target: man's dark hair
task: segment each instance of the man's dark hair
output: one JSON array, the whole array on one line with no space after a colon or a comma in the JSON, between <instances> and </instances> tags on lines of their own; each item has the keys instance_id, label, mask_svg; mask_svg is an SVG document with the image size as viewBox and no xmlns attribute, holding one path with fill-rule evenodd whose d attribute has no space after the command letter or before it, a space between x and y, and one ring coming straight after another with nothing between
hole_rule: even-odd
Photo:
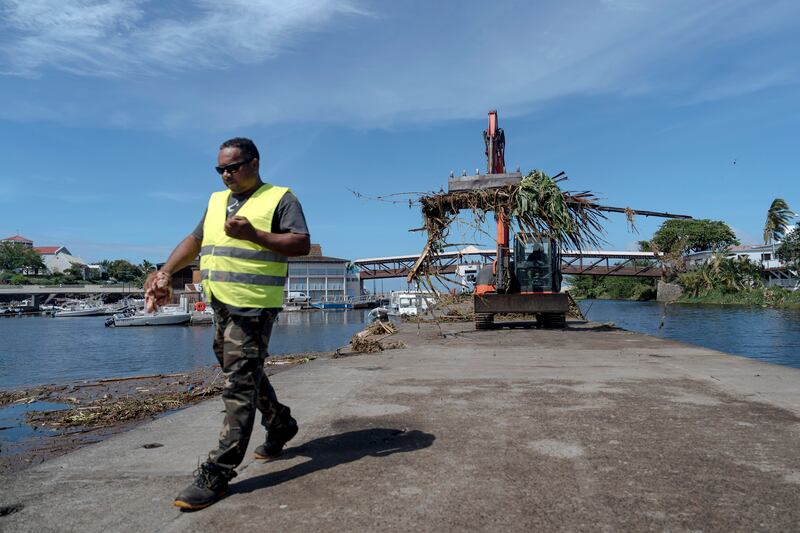
<instances>
[{"instance_id":1,"label":"man's dark hair","mask_svg":"<svg viewBox=\"0 0 800 533\"><path fill-rule=\"evenodd\" d=\"M222 143L219 149L222 150L226 148L235 148L239 149L243 157L247 159L260 159L259 151L252 140L248 138L237 137L228 140Z\"/></svg>"}]
</instances>

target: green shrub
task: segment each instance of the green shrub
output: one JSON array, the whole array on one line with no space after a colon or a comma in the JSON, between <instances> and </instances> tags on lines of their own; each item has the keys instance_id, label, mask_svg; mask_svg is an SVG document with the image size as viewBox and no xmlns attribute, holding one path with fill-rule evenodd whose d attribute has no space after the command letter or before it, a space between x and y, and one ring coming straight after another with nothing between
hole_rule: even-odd
<instances>
[{"instance_id":1,"label":"green shrub","mask_svg":"<svg viewBox=\"0 0 800 533\"><path fill-rule=\"evenodd\" d=\"M649 278L639 278L619 276L574 276L571 281L572 285L571 294L578 299L611 299L643 301L655 299L656 295L655 279Z\"/></svg>"},{"instance_id":2,"label":"green shrub","mask_svg":"<svg viewBox=\"0 0 800 533\"><path fill-rule=\"evenodd\" d=\"M727 291L720 289L714 289L699 296L684 295L680 300L681 302L692 303L734 305L739 305L761 307L792 308L800 308L800 291L792 291L776 286L771 287L757 287L734 292Z\"/></svg>"},{"instance_id":3,"label":"green shrub","mask_svg":"<svg viewBox=\"0 0 800 533\"><path fill-rule=\"evenodd\" d=\"M725 293L736 293L759 287L761 283L761 267L745 258L727 258L722 254L714 254L706 262L696 269L679 274L677 280L687 295L695 297L705 295L713 291Z\"/></svg>"},{"instance_id":4,"label":"green shrub","mask_svg":"<svg viewBox=\"0 0 800 533\"><path fill-rule=\"evenodd\" d=\"M29 279L24 275L14 273L10 278L8 282L11 285L26 285L30 284Z\"/></svg>"}]
</instances>

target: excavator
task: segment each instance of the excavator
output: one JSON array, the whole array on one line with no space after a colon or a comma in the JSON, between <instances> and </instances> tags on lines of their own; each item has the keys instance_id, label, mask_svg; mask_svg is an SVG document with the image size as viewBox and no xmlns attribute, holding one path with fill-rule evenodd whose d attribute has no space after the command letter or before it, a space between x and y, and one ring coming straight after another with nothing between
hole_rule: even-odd
<instances>
[{"instance_id":1,"label":"excavator","mask_svg":"<svg viewBox=\"0 0 800 533\"><path fill-rule=\"evenodd\" d=\"M494 318L497 313L535 314L538 326L544 328L564 328L570 304L569 296L561 291L561 253L560 243L550 239L520 232L514 235L513 248L510 243L510 214L502 207L495 213L496 227L496 260L478 270L473 298L476 329L491 329L495 327ZM518 184L523 178L518 168L516 172L507 172L505 164L505 134L498 124L497 110L491 110L488 115L488 128L483 132L487 161L487 173L483 174L455 176L451 173L448 183L449 192L495 188ZM593 205L599 211L653 217L692 219L690 215L685 215L598 205Z\"/></svg>"},{"instance_id":2,"label":"excavator","mask_svg":"<svg viewBox=\"0 0 800 533\"><path fill-rule=\"evenodd\" d=\"M478 271L473 300L476 329L490 329L494 327L494 315L500 313L514 313L535 314L538 326L545 328L564 328L566 321L566 314L569 309L569 297L561 292L560 251L559 243L547 238L537 238L531 234L519 233L514 235L513 248L510 244L510 214L501 208L495 213L496 227L496 259ZM449 177L448 186L449 192L501 187L518 183L522 178L521 172L507 172L505 166L505 132L499 127L496 109L488 114L488 127L483 133L487 159L487 173L469 176Z\"/></svg>"}]
</instances>

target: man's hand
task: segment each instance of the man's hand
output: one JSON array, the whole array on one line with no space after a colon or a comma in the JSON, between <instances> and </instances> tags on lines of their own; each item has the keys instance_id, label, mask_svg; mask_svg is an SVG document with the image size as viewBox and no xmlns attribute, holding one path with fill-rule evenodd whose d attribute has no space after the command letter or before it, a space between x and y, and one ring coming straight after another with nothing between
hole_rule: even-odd
<instances>
[{"instance_id":1,"label":"man's hand","mask_svg":"<svg viewBox=\"0 0 800 533\"><path fill-rule=\"evenodd\" d=\"M246 217L234 216L226 220L224 227L225 233L230 237L249 241L261 246L290 257L308 254L310 246L310 236L306 234L284 233L273 233L256 229Z\"/></svg>"},{"instance_id":2,"label":"man's hand","mask_svg":"<svg viewBox=\"0 0 800 533\"><path fill-rule=\"evenodd\" d=\"M234 216L226 220L224 227L225 233L230 237L238 239L247 240L253 242L257 242L258 236L255 228L246 217L238 216Z\"/></svg>"},{"instance_id":3,"label":"man's hand","mask_svg":"<svg viewBox=\"0 0 800 533\"><path fill-rule=\"evenodd\" d=\"M169 303L172 295L171 279L171 275L164 271L160 270L156 272L152 272L148 275L144 284L145 296L145 309L147 313L156 311L159 307Z\"/></svg>"}]
</instances>

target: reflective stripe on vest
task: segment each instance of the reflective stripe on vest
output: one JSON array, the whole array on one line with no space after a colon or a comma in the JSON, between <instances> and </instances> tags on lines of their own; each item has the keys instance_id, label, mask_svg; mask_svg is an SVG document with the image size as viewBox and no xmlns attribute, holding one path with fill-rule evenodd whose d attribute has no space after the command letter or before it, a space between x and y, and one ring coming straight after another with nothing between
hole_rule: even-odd
<instances>
[{"instance_id":1,"label":"reflective stripe on vest","mask_svg":"<svg viewBox=\"0 0 800 533\"><path fill-rule=\"evenodd\" d=\"M229 237L224 233L224 225L227 218L227 205L230 191L222 191L211 194L204 223L200 265L203 288L207 296L224 303L239 307L262 308L279 308L282 304L288 261L286 256L251 242ZM282 197L290 189L264 184L239 209L237 216L246 217L256 229L271 232L273 215Z\"/></svg>"},{"instance_id":2,"label":"reflective stripe on vest","mask_svg":"<svg viewBox=\"0 0 800 533\"><path fill-rule=\"evenodd\" d=\"M285 283L285 277L243 273L237 272L216 271L210 272L207 270L201 270L201 279L204 280L208 279L212 281L223 282L229 282L253 285L257 285L276 286L283 287Z\"/></svg>"},{"instance_id":3,"label":"reflective stripe on vest","mask_svg":"<svg viewBox=\"0 0 800 533\"><path fill-rule=\"evenodd\" d=\"M270 262L287 262L287 257L273 251L264 249L258 250L245 249L228 246L210 246L201 247L201 255L213 255L223 257L229 257L243 259L251 259Z\"/></svg>"}]
</instances>

